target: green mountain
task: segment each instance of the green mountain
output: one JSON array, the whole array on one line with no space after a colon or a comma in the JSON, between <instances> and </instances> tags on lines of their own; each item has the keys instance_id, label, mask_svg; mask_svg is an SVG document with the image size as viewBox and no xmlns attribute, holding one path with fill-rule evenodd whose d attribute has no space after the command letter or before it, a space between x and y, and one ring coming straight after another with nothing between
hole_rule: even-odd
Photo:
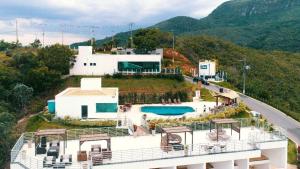
<instances>
[{"instance_id":1,"label":"green mountain","mask_svg":"<svg viewBox=\"0 0 300 169\"><path fill-rule=\"evenodd\" d=\"M162 22L150 27L158 28L164 31L172 31L177 35L183 35L187 34L192 35L208 35L217 37L228 40L240 45L258 49L273 50L296 51L300 51L300 0L232 0L222 4L217 8L207 17L200 19L195 19L190 17L180 16ZM129 32L117 33L115 38L119 40L120 44L125 45L129 36ZM100 45L106 42L110 41L111 37L106 39L98 40L96 44ZM72 45L72 47L77 46L81 43Z\"/></svg>"},{"instance_id":2,"label":"green mountain","mask_svg":"<svg viewBox=\"0 0 300 169\"><path fill-rule=\"evenodd\" d=\"M247 73L246 84L246 94L263 101L285 112L294 118L300 121L299 111L300 112L300 87L300 78L299 74L300 70L300 53L293 53L276 51L270 52L243 47L236 45L230 42L206 36L185 36L178 39L177 44L177 50L186 57L196 66L200 59L218 59L219 70L224 70L229 74L228 82L240 90L243 88L242 71L243 62L241 60L246 59L251 68Z\"/></svg>"}]
</instances>

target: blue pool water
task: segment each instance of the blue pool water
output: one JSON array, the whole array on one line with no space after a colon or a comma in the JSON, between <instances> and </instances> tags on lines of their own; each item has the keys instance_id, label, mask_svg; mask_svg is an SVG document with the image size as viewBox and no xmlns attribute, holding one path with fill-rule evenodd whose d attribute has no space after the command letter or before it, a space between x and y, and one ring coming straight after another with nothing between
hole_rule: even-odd
<instances>
[{"instance_id":1,"label":"blue pool water","mask_svg":"<svg viewBox=\"0 0 300 169\"><path fill-rule=\"evenodd\" d=\"M163 115L168 116L173 115L171 116L182 115L189 112L195 112L195 111L192 107L186 106L144 106L142 107L141 108L141 112L149 113L153 113L159 115Z\"/></svg>"}]
</instances>

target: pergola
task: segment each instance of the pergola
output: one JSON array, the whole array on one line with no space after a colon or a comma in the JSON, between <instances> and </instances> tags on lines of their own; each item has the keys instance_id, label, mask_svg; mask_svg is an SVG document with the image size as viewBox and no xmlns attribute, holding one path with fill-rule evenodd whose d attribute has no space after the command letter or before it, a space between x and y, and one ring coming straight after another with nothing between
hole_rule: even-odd
<instances>
[{"instance_id":1,"label":"pergola","mask_svg":"<svg viewBox=\"0 0 300 169\"><path fill-rule=\"evenodd\" d=\"M177 133L184 133L185 135L184 142L186 145L186 134L187 132L191 133L192 137L192 145L193 143L193 130L190 128L186 126L177 126L179 127L174 127L162 128L161 137L161 143L162 141L163 136L162 138L163 133L166 133L167 137L167 146L169 143L169 135Z\"/></svg>"},{"instance_id":2,"label":"pergola","mask_svg":"<svg viewBox=\"0 0 300 169\"><path fill-rule=\"evenodd\" d=\"M241 123L238 121L234 119L213 119L212 121L211 119L210 126L210 133L212 129L212 125L213 123L217 132L217 142L219 139L219 127L225 124L230 124L231 128L231 136L232 134L232 130L237 131L235 132L239 133L239 139L240 141L241 131Z\"/></svg>"},{"instance_id":3,"label":"pergola","mask_svg":"<svg viewBox=\"0 0 300 169\"><path fill-rule=\"evenodd\" d=\"M45 137L50 136L59 136L63 137L64 143L64 149L63 153L65 154L65 149L67 146L67 141L66 143L67 138L67 134L66 129L48 129L46 130L39 130L34 134L34 138L35 146L40 141L40 137L45 136ZM36 154L36 146L35 147L35 156Z\"/></svg>"},{"instance_id":4,"label":"pergola","mask_svg":"<svg viewBox=\"0 0 300 169\"><path fill-rule=\"evenodd\" d=\"M92 135L80 135L79 144L79 149L81 152L81 146L84 142L91 141L98 141L105 140L107 143L107 148L110 152L111 148L111 137L106 134L96 134Z\"/></svg>"},{"instance_id":5,"label":"pergola","mask_svg":"<svg viewBox=\"0 0 300 169\"><path fill-rule=\"evenodd\" d=\"M221 92L216 94L214 97L216 97L216 104L218 107L219 99L219 98L223 98L221 99L225 100L225 104L227 105L231 105L233 103L237 103L237 98L239 97L237 93L233 91L229 90L231 91L225 92Z\"/></svg>"}]
</instances>

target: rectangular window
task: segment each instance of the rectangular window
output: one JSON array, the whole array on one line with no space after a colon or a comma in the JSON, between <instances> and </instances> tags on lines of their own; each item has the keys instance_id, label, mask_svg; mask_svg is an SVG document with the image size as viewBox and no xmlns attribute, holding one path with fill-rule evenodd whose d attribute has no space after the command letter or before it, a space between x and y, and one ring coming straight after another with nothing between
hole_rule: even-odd
<instances>
[{"instance_id":1,"label":"rectangular window","mask_svg":"<svg viewBox=\"0 0 300 169\"><path fill-rule=\"evenodd\" d=\"M160 63L158 62L118 62L118 71L122 71L126 72L127 71L139 73L146 72L159 72L160 70Z\"/></svg>"},{"instance_id":2,"label":"rectangular window","mask_svg":"<svg viewBox=\"0 0 300 169\"><path fill-rule=\"evenodd\" d=\"M96 66L96 63L93 63L93 66Z\"/></svg>"},{"instance_id":3,"label":"rectangular window","mask_svg":"<svg viewBox=\"0 0 300 169\"><path fill-rule=\"evenodd\" d=\"M200 69L207 69L207 65L202 65L201 64Z\"/></svg>"},{"instance_id":4,"label":"rectangular window","mask_svg":"<svg viewBox=\"0 0 300 169\"><path fill-rule=\"evenodd\" d=\"M118 109L117 104L118 103L96 103L96 112L98 113L113 112L117 112Z\"/></svg>"},{"instance_id":5,"label":"rectangular window","mask_svg":"<svg viewBox=\"0 0 300 169\"><path fill-rule=\"evenodd\" d=\"M90 63L90 66L94 65L92 64L94 63Z\"/></svg>"},{"instance_id":6,"label":"rectangular window","mask_svg":"<svg viewBox=\"0 0 300 169\"><path fill-rule=\"evenodd\" d=\"M84 66L88 65L86 64L88 63L84 63Z\"/></svg>"}]
</instances>

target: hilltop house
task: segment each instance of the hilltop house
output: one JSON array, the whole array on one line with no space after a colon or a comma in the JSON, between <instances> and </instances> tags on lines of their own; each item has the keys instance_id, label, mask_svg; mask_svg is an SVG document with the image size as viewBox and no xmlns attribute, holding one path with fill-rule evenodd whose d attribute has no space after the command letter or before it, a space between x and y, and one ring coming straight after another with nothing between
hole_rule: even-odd
<instances>
[{"instance_id":1,"label":"hilltop house","mask_svg":"<svg viewBox=\"0 0 300 169\"><path fill-rule=\"evenodd\" d=\"M215 78L216 74L216 65L215 61L206 60L204 61L200 61L199 64L199 77L201 78L210 79Z\"/></svg>"},{"instance_id":2,"label":"hilltop house","mask_svg":"<svg viewBox=\"0 0 300 169\"><path fill-rule=\"evenodd\" d=\"M76 57L76 61L74 65L70 70L70 75L96 75L101 76L107 74L111 75L115 73L131 74L135 73L148 74L157 74L161 72L161 66L162 54L161 50L157 50L157 52L153 54L141 55L133 54L132 52L120 54L118 51L116 54L92 54L92 46L79 46L78 54Z\"/></svg>"},{"instance_id":3,"label":"hilltop house","mask_svg":"<svg viewBox=\"0 0 300 169\"><path fill-rule=\"evenodd\" d=\"M81 78L81 88L75 88L71 87L66 89L60 93L55 96L55 113L57 117L63 118L67 116L74 118L84 119L89 118L99 118L103 117L104 112L106 118L110 113L113 117L114 113L116 116L118 109L118 88L107 88L101 87L101 78Z\"/></svg>"}]
</instances>

